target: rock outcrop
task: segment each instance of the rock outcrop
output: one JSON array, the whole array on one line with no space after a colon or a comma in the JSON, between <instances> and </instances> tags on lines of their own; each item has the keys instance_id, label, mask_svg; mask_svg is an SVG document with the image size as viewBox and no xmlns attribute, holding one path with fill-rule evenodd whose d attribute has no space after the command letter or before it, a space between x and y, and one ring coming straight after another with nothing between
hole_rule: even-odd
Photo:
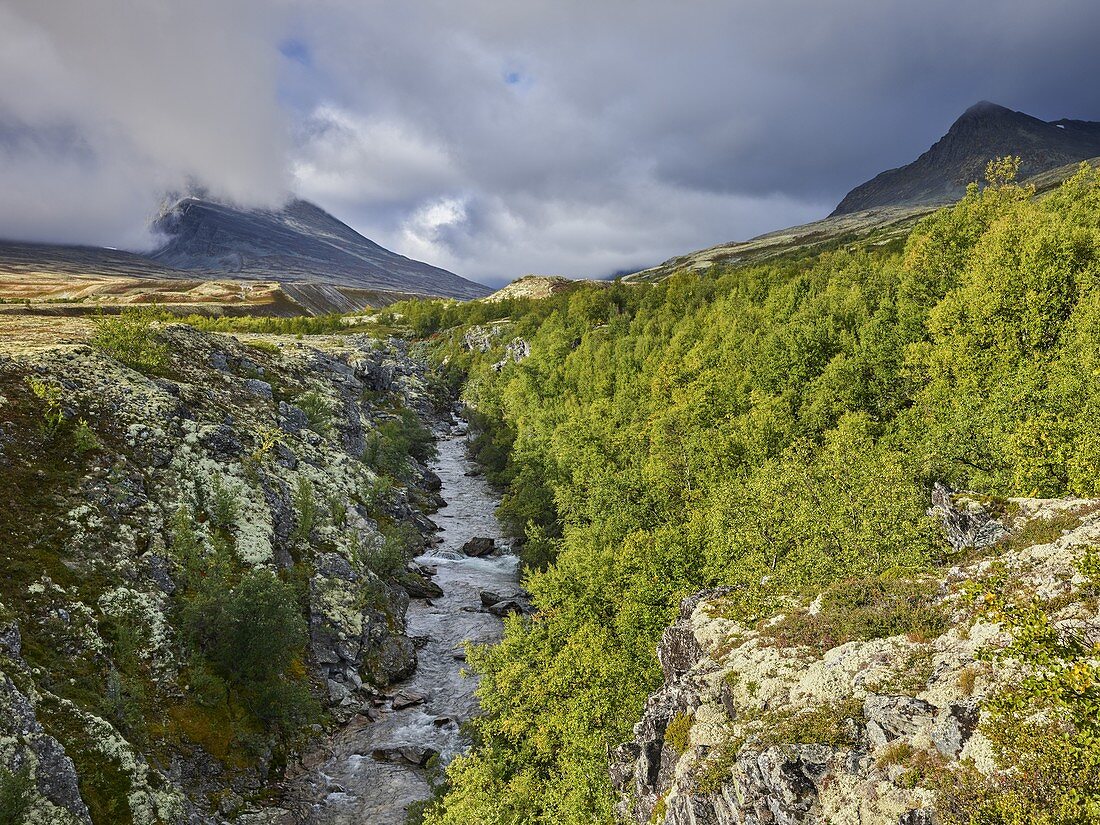
<instances>
[{"instance_id":1,"label":"rock outcrop","mask_svg":"<svg viewBox=\"0 0 1100 825\"><path fill-rule=\"evenodd\" d=\"M660 825L933 825L937 797L915 766L935 764L947 770L964 760L985 772L994 770L991 744L981 730L984 699L1012 676L979 654L1008 642L1004 631L964 605L962 585L979 581L994 568L988 558L946 569L922 583L931 605L944 619L938 633L856 639L827 649L802 640L796 645L782 640L783 614L749 627L723 615L728 591L701 592L683 602L676 624L667 629L657 652L665 682L649 698L632 740L611 751L609 765L613 785L621 795L618 810L623 820ZM1063 621L1096 623L1095 605L1072 598L1078 562L1100 539L1096 501L1015 499L995 506L937 487L933 510L952 546L997 550L997 569L1044 599L1060 599ZM812 616L822 603L820 598L790 611Z\"/></svg>"},{"instance_id":2,"label":"rock outcrop","mask_svg":"<svg viewBox=\"0 0 1100 825\"><path fill-rule=\"evenodd\" d=\"M294 665L335 724L357 712L382 688L414 671L416 647L404 631L410 584L383 563L388 539L378 521L399 526L423 546L435 527L424 514L438 504L438 480L410 456L400 484L383 479L364 457L379 425L404 407L428 417L431 406L423 369L401 349L358 335L244 340L169 324L154 332L166 358L154 374L143 374L86 345L0 349L0 485L6 497L0 527L0 781L30 781L28 823L221 823L228 813L267 822L279 812L249 813L250 802L294 755L230 705L193 658L179 625L187 552L213 566L221 552L240 571L271 571L294 586L309 626L305 660ZM426 592L434 592L427 578L410 572Z\"/></svg>"}]
</instances>

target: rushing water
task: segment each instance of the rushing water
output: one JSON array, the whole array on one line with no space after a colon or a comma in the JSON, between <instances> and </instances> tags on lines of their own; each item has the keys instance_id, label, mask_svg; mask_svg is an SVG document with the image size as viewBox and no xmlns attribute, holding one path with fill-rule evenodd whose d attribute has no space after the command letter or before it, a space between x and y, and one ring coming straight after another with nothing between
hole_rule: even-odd
<instances>
[{"instance_id":1,"label":"rushing water","mask_svg":"<svg viewBox=\"0 0 1100 825\"><path fill-rule=\"evenodd\" d=\"M447 503L432 518L440 526L440 542L415 561L438 570L433 580L445 592L442 598L411 600L407 615L408 636L426 640L418 651L417 673L394 689L427 697L424 703L395 711L387 702L375 722L351 725L332 742L331 756L316 769L312 782L324 788L324 800L316 806L309 821L318 825L401 825L408 804L431 795L425 771L400 757L387 762L372 756L380 751L429 748L440 753L443 764L452 760L466 745L457 725L476 714L475 679L463 676L463 646L466 641L484 642L499 639L502 620L481 610L480 591L487 590L510 596L518 591L517 557L508 554L473 559L459 552L463 543L476 535L501 539L500 527L494 515L497 499L481 475L465 475L475 468L466 455L465 428L460 424L438 438L438 456L432 467L442 481L441 495Z\"/></svg>"}]
</instances>

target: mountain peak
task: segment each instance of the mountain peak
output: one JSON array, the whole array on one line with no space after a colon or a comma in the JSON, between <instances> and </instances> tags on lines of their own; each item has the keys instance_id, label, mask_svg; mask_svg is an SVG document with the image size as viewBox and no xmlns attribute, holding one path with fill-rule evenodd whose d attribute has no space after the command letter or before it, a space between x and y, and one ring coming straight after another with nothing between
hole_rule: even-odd
<instances>
[{"instance_id":1,"label":"mountain peak","mask_svg":"<svg viewBox=\"0 0 1100 825\"><path fill-rule=\"evenodd\" d=\"M838 215L879 207L947 204L961 198L969 183L980 180L989 160L1009 155L1021 157L1020 177L1025 178L1064 165L1100 156L1100 123L1066 120L1050 122L983 100L969 107L951 126L945 135L916 160L902 167L884 172L849 192L831 214Z\"/></svg>"},{"instance_id":2,"label":"mountain peak","mask_svg":"<svg viewBox=\"0 0 1100 825\"><path fill-rule=\"evenodd\" d=\"M165 244L151 255L155 260L177 269L228 273L235 277L258 278L294 283L326 283L343 287L376 289L463 298L481 297L491 290L440 268L399 255L366 238L319 207L307 201L294 199L277 209L251 209L188 194L164 209L153 226L165 236Z\"/></svg>"},{"instance_id":3,"label":"mountain peak","mask_svg":"<svg viewBox=\"0 0 1100 825\"><path fill-rule=\"evenodd\" d=\"M1014 114L1013 110L987 100L981 100L966 109L960 117L959 120L983 116L993 115Z\"/></svg>"}]
</instances>

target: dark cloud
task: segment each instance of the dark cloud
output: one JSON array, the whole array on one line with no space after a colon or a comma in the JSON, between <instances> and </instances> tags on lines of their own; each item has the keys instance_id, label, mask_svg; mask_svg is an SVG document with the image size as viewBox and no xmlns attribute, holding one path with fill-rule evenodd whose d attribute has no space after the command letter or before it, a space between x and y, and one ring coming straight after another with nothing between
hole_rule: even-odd
<instances>
[{"instance_id":1,"label":"dark cloud","mask_svg":"<svg viewBox=\"0 0 1100 825\"><path fill-rule=\"evenodd\" d=\"M1100 6L1083 0L928 0L919 4L856 0L810 3L781 0L658 2L654 0L524 0L424 0L414 3L349 0L147 3L18 0L0 6L0 233L119 244L140 235L141 224L162 191L189 179L243 202L270 202L291 189L313 199L382 244L492 283L530 271L599 274L654 263L673 254L822 216L854 185L880 171L906 162L928 147L969 104L985 98L1044 117L1100 118L1100 89L1090 82L1100 64L1095 42Z\"/></svg>"}]
</instances>

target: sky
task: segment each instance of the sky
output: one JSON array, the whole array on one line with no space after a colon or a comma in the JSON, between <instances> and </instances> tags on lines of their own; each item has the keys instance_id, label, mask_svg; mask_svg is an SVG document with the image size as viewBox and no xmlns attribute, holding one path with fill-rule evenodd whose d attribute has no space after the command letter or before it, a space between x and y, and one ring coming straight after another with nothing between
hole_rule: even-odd
<instances>
[{"instance_id":1,"label":"sky","mask_svg":"<svg viewBox=\"0 0 1100 825\"><path fill-rule=\"evenodd\" d=\"M157 244L148 223L168 197L197 187L234 204L274 208L294 196L310 199L383 246L493 286L530 272L592 278L642 268L684 252L823 217L857 183L916 158L971 104L983 98L1045 118L1100 119L1099 5L1092 0L829 0L665 0L127 0L0 0L0 238L148 249Z\"/></svg>"}]
</instances>

